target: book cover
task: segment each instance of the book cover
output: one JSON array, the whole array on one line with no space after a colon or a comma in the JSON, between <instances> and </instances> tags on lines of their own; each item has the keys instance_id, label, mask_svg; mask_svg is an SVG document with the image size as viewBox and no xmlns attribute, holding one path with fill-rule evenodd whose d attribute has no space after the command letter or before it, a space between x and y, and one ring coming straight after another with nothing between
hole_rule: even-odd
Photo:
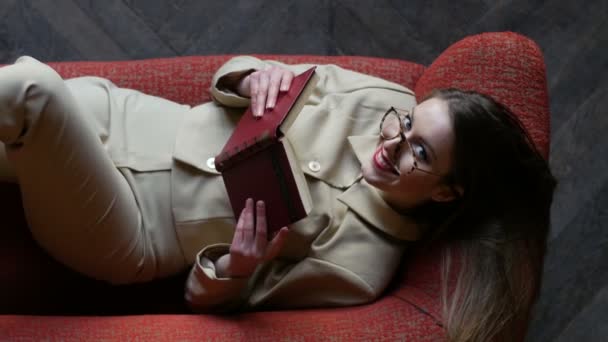
<instances>
[{"instance_id":1,"label":"book cover","mask_svg":"<svg viewBox=\"0 0 608 342\"><path fill-rule=\"evenodd\" d=\"M294 77L289 91L279 93L275 107L271 110L266 110L262 118L254 118L251 107L246 110L221 152L215 159L216 169L221 172L235 217L238 219L247 199L262 200L266 203L267 213L267 223L269 238L277 230L307 216L310 211L312 204L306 181L292 147L284 134L295 120L316 84L316 76L314 67Z\"/></svg>"}]
</instances>

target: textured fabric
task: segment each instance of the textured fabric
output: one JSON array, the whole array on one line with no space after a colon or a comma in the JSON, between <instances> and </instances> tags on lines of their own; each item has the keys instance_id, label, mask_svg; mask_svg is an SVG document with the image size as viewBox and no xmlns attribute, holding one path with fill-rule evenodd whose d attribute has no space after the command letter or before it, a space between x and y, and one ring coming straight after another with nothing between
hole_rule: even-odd
<instances>
[{"instance_id":1,"label":"textured fabric","mask_svg":"<svg viewBox=\"0 0 608 342\"><path fill-rule=\"evenodd\" d=\"M429 67L416 85L415 92L419 100L428 94L434 89L452 87L480 92L490 96L507 106L521 121L544 158L548 158L549 150L550 117L544 59L540 48L532 40L518 34L509 32L486 33L468 37L454 44L444 51Z\"/></svg>"},{"instance_id":2,"label":"textured fabric","mask_svg":"<svg viewBox=\"0 0 608 342\"><path fill-rule=\"evenodd\" d=\"M426 314L434 318L437 323L441 325L441 305L440 301L441 287L441 262L446 251L447 246L441 243L417 249L414 254L406 257L405 266L401 275L395 278L398 286L391 294L391 295L410 303ZM456 257L454 257L451 262L449 283L448 287L453 288L459 268ZM456 256L455 252L451 251L452 255Z\"/></svg>"},{"instance_id":3,"label":"textured fabric","mask_svg":"<svg viewBox=\"0 0 608 342\"><path fill-rule=\"evenodd\" d=\"M417 308L398 299L388 297L379 301L376 305L337 309L270 312L260 312L226 317L201 315L148 315L117 317L69 317L5 316L0 319L0 339L12 341L23 339L35 341L52 339L58 341L98 341L102 340L125 341L275 341L295 340L300 341L334 340L341 341L441 341L443 334L442 328L436 324L432 318L420 312Z\"/></svg>"},{"instance_id":4,"label":"textured fabric","mask_svg":"<svg viewBox=\"0 0 608 342\"><path fill-rule=\"evenodd\" d=\"M93 75L108 78L120 87L137 89L147 94L159 96L179 103L193 105L210 101L209 90L213 74L233 55L221 55L217 56L199 56L111 62L68 62L48 63L54 68L65 78L89 75ZM311 63L316 64L335 64L345 68L372 75L400 84L413 89L418 79L424 71L424 66L415 63L399 60L369 57L334 56L278 55L253 55L261 59L275 60L289 64Z\"/></svg>"}]
</instances>

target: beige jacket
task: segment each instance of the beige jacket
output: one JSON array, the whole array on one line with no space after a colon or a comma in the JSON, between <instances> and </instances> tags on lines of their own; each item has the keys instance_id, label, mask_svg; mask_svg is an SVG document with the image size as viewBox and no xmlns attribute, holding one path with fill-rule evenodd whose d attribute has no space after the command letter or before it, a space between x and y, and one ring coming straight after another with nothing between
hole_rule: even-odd
<instances>
[{"instance_id":1,"label":"beige jacket","mask_svg":"<svg viewBox=\"0 0 608 342\"><path fill-rule=\"evenodd\" d=\"M198 311L224 311L254 307L283 308L354 305L372 301L382 293L391 279L407 244L420 237L420 230L413 222L390 209L379 196L360 176L361 160L369 160L378 142L378 130L381 117L388 107L412 108L415 104L413 91L397 84L330 65L316 67L320 82L287 135L293 146L310 187L314 208L308 217L290 226L290 236L279 258L260 266L249 279L216 278L213 262L228 250L235 224L235 220L221 178L214 168L213 157L220 151L249 100L216 87L218 80L225 75L266 68L271 64L283 64L249 57L237 57L225 64L215 74L211 91L215 101L195 107L186 113L176 141L172 177L173 212L178 236L186 258L194 264L186 286L186 300ZM308 65L286 66L297 74L307 69Z\"/></svg>"}]
</instances>

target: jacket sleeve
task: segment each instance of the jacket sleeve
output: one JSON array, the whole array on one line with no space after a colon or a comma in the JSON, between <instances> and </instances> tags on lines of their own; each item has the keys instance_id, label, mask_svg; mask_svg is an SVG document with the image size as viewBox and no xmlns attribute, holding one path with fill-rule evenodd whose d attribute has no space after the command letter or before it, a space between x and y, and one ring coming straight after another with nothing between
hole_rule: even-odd
<instances>
[{"instance_id":1,"label":"jacket sleeve","mask_svg":"<svg viewBox=\"0 0 608 342\"><path fill-rule=\"evenodd\" d=\"M230 244L215 244L206 247L198 254L190 273L186 284L185 299L189 306L195 311L201 311L222 312L233 311L242 305L244 293L250 278L217 278L214 263L220 256L228 253Z\"/></svg>"},{"instance_id":2,"label":"jacket sleeve","mask_svg":"<svg viewBox=\"0 0 608 342\"><path fill-rule=\"evenodd\" d=\"M239 56L231 59L219 68L212 78L211 94L213 99L222 105L229 107L247 107L250 103L249 98L243 97L232 91L236 82L255 70L261 70L273 66L279 66L290 70L296 74L302 73L314 64L306 64L290 65L275 61L268 60L264 61L251 56ZM351 93L357 91L372 91L377 88L389 92L393 91L410 95L414 94L411 90L398 84L375 77L348 70L332 64L317 66L316 73L319 78L316 91L311 95L312 99L310 101L318 103L326 94L337 93Z\"/></svg>"},{"instance_id":3,"label":"jacket sleeve","mask_svg":"<svg viewBox=\"0 0 608 342\"><path fill-rule=\"evenodd\" d=\"M363 304L374 300L383 293L395 273L407 244L389 237L364 223L355 219L348 218L338 229L325 229L314 241L307 256L301 260L295 261L279 258L274 261L260 265L252 277L245 279L217 278L213 262L222 254L228 252L228 245L216 245L205 248L199 255L188 280L186 291L186 299L193 311L206 312L226 312L241 309L245 310L253 308L292 308L345 306Z\"/></svg>"},{"instance_id":4,"label":"jacket sleeve","mask_svg":"<svg viewBox=\"0 0 608 342\"><path fill-rule=\"evenodd\" d=\"M212 99L220 104L230 107L248 107L250 102L249 98L243 97L232 91L236 85L236 82L252 72L258 70L262 70L266 67L266 63L256 58L248 56L239 56L231 59L219 68L214 75L212 79L211 92Z\"/></svg>"}]
</instances>

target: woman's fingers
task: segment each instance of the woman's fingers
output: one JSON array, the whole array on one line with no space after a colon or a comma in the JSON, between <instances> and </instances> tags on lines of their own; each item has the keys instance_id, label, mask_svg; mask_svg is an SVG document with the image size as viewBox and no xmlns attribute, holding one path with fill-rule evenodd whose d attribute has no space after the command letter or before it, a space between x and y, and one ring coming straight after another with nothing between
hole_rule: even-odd
<instances>
[{"instance_id":1,"label":"woman's fingers","mask_svg":"<svg viewBox=\"0 0 608 342\"><path fill-rule=\"evenodd\" d=\"M231 276L248 276L252 274L260 263L271 260L278 256L285 243L288 234L288 230L285 226L277 233L269 244L267 240L267 229L266 208L263 201L257 201L254 209L254 203L253 199L249 198L238 220L232 244L230 247L230 258L224 274Z\"/></svg>"},{"instance_id":2,"label":"woman's fingers","mask_svg":"<svg viewBox=\"0 0 608 342\"><path fill-rule=\"evenodd\" d=\"M253 111L254 116L257 116L257 103L259 88L259 72L255 72L249 75L250 80L249 81L250 91L251 107Z\"/></svg>"},{"instance_id":3,"label":"woman's fingers","mask_svg":"<svg viewBox=\"0 0 608 342\"><path fill-rule=\"evenodd\" d=\"M243 244L249 244L253 242L255 232L254 231L254 223L253 204L253 200L250 198L246 200L246 204L244 212L242 215L243 216L242 239Z\"/></svg>"},{"instance_id":4,"label":"woman's fingers","mask_svg":"<svg viewBox=\"0 0 608 342\"><path fill-rule=\"evenodd\" d=\"M285 70L286 72L284 73L282 79L281 77L280 91L284 92L288 91L291 85L291 83L295 75L291 72Z\"/></svg>"},{"instance_id":5,"label":"woman's fingers","mask_svg":"<svg viewBox=\"0 0 608 342\"><path fill-rule=\"evenodd\" d=\"M274 108L282 81L284 74L284 70L279 68L272 68L270 71L270 82L268 92L268 96L266 106L266 108Z\"/></svg>"},{"instance_id":6,"label":"woman's fingers","mask_svg":"<svg viewBox=\"0 0 608 342\"><path fill-rule=\"evenodd\" d=\"M286 241L289 231L287 227L282 227L272 240L269 245L264 256L264 260L267 261L271 260L278 256L279 253L282 249Z\"/></svg>"},{"instance_id":7,"label":"woman's fingers","mask_svg":"<svg viewBox=\"0 0 608 342\"><path fill-rule=\"evenodd\" d=\"M263 115L264 109L266 105L270 79L270 76L267 71L257 71L250 75L249 84L251 92L250 95L251 101L251 105L253 112L254 116L259 117Z\"/></svg>"},{"instance_id":8,"label":"woman's fingers","mask_svg":"<svg viewBox=\"0 0 608 342\"><path fill-rule=\"evenodd\" d=\"M267 99L270 80L270 75L266 72L261 72L259 75L259 80L257 96L256 101L256 105L254 109L254 115L259 116L263 115L266 104Z\"/></svg>"},{"instance_id":9,"label":"woman's fingers","mask_svg":"<svg viewBox=\"0 0 608 342\"><path fill-rule=\"evenodd\" d=\"M263 115L265 109L274 108L276 104L279 92L288 90L294 77L293 72L279 67L271 67L270 69L257 71L247 76L247 86L249 87L250 91L251 104L254 116L259 117Z\"/></svg>"},{"instance_id":10,"label":"woman's fingers","mask_svg":"<svg viewBox=\"0 0 608 342\"><path fill-rule=\"evenodd\" d=\"M231 246L238 246L242 243L243 239L244 229L244 218L246 210L246 206L241 212L238 219L235 230Z\"/></svg>"},{"instance_id":11,"label":"woman's fingers","mask_svg":"<svg viewBox=\"0 0 608 342\"><path fill-rule=\"evenodd\" d=\"M255 243L255 247L258 255L261 257L264 255L267 244L267 225L265 205L263 201L258 201L256 207L256 224Z\"/></svg>"},{"instance_id":12,"label":"woman's fingers","mask_svg":"<svg viewBox=\"0 0 608 342\"><path fill-rule=\"evenodd\" d=\"M256 221L254 254L262 260L267 261L275 258L282 249L288 234L288 229L284 227L280 229L269 244L268 241L268 235L265 203L262 201L257 201L256 206Z\"/></svg>"}]
</instances>

